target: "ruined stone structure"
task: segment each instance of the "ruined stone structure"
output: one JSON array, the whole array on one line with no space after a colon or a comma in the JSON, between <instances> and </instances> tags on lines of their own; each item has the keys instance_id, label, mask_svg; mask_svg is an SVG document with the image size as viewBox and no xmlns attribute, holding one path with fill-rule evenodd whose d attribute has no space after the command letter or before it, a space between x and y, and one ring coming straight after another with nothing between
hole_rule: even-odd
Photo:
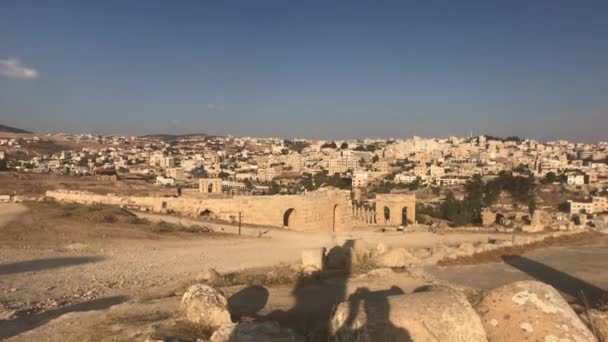
<instances>
[{"instance_id":1,"label":"ruined stone structure","mask_svg":"<svg viewBox=\"0 0 608 342\"><path fill-rule=\"evenodd\" d=\"M376 218L375 209L366 206L358 205L353 205L353 221L359 224L365 224L369 225L376 224Z\"/></svg>"},{"instance_id":2,"label":"ruined stone structure","mask_svg":"<svg viewBox=\"0 0 608 342\"><path fill-rule=\"evenodd\" d=\"M322 189L301 195L249 196L239 196L224 198L170 197L99 195L94 193L79 191L47 191L46 196L61 201L89 204L95 203L113 205L147 211L163 213L173 212L191 216L200 216L236 222L240 214L243 223L248 224L282 227L299 231L348 231L352 229L352 206L349 191L326 189Z\"/></svg>"},{"instance_id":3,"label":"ruined stone structure","mask_svg":"<svg viewBox=\"0 0 608 342\"><path fill-rule=\"evenodd\" d=\"M376 194L376 202L375 219L376 223L386 225L406 225L415 222L416 216L416 201L415 194Z\"/></svg>"},{"instance_id":4,"label":"ruined stone structure","mask_svg":"<svg viewBox=\"0 0 608 342\"><path fill-rule=\"evenodd\" d=\"M222 191L222 180L219 178L203 178L199 179L199 192L204 193L221 193Z\"/></svg>"}]
</instances>

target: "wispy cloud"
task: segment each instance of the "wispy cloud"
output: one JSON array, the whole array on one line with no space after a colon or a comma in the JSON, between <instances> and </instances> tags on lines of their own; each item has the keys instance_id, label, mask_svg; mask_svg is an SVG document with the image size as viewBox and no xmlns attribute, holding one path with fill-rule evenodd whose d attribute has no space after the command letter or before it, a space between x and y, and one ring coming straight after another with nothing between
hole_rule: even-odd
<instances>
[{"instance_id":1,"label":"wispy cloud","mask_svg":"<svg viewBox=\"0 0 608 342\"><path fill-rule=\"evenodd\" d=\"M8 59L0 59L0 77L5 77L9 78L29 80L38 78L38 72L34 68L30 68L25 66L17 59L10 58Z\"/></svg>"}]
</instances>

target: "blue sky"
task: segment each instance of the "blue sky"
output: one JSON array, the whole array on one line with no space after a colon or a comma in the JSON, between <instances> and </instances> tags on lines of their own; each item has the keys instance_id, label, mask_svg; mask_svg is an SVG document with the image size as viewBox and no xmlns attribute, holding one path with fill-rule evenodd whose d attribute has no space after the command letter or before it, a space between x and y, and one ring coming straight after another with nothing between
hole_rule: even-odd
<instances>
[{"instance_id":1,"label":"blue sky","mask_svg":"<svg viewBox=\"0 0 608 342\"><path fill-rule=\"evenodd\" d=\"M111 1L45 1L11 0L0 3L0 123L38 131L120 133L194 133L323 138L438 136L478 134L517 135L542 139L566 138L578 141L607 140L608 114L608 1L267 1Z\"/></svg>"}]
</instances>

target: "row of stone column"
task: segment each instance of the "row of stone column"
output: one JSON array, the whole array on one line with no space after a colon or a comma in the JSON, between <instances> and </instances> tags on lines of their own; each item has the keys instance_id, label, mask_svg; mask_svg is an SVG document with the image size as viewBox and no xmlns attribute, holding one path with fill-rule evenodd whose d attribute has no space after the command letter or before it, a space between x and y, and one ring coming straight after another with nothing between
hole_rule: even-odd
<instances>
[{"instance_id":1,"label":"row of stone column","mask_svg":"<svg viewBox=\"0 0 608 342\"><path fill-rule=\"evenodd\" d=\"M372 224L376 224L376 220L375 209L366 207L364 206L353 205L353 221L356 223Z\"/></svg>"}]
</instances>

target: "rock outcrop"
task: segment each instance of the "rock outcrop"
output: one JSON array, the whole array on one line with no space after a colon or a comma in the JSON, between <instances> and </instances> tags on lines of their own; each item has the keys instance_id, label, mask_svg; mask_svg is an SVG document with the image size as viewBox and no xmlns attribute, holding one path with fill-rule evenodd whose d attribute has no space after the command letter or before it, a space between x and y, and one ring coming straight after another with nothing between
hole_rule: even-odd
<instances>
[{"instance_id":1,"label":"rock outcrop","mask_svg":"<svg viewBox=\"0 0 608 342\"><path fill-rule=\"evenodd\" d=\"M480 342L487 341L486 335L479 317L462 293L449 287L433 287L429 291L419 292L407 295L383 296L365 289L359 290L349 297L349 301L339 304L330 322L330 336L335 341L419 341L464 342Z\"/></svg>"},{"instance_id":2,"label":"rock outcrop","mask_svg":"<svg viewBox=\"0 0 608 342\"><path fill-rule=\"evenodd\" d=\"M325 248L315 248L311 249L307 249L302 251L302 268L313 268L319 271L323 270L325 254Z\"/></svg>"},{"instance_id":3,"label":"rock outcrop","mask_svg":"<svg viewBox=\"0 0 608 342\"><path fill-rule=\"evenodd\" d=\"M480 315L490 342L525 341L597 341L593 335L557 291L552 287L541 282L533 281L520 281L494 289L487 294L476 307Z\"/></svg>"},{"instance_id":4,"label":"rock outcrop","mask_svg":"<svg viewBox=\"0 0 608 342\"><path fill-rule=\"evenodd\" d=\"M231 317L229 312L227 299L220 292L209 286L201 284L197 284L190 287L184 294L181 301L180 310L189 321L210 329L216 329L226 324L231 323Z\"/></svg>"},{"instance_id":5,"label":"rock outcrop","mask_svg":"<svg viewBox=\"0 0 608 342\"><path fill-rule=\"evenodd\" d=\"M608 313L593 309L582 315L585 318L587 318L588 322L596 336L599 342L608 342Z\"/></svg>"},{"instance_id":6,"label":"rock outcrop","mask_svg":"<svg viewBox=\"0 0 608 342\"><path fill-rule=\"evenodd\" d=\"M375 257L375 261L378 266L383 267L405 267L411 265L420 265L420 260L412 255L408 251L403 248L395 248L388 251Z\"/></svg>"}]
</instances>

